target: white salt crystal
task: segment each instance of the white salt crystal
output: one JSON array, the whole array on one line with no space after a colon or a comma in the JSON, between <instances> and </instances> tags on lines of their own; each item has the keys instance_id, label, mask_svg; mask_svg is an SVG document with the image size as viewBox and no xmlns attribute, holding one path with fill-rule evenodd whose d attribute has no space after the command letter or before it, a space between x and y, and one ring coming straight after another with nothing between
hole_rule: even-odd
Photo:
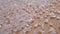
<instances>
[{"instance_id":1,"label":"white salt crystal","mask_svg":"<svg viewBox=\"0 0 60 34\"><path fill-rule=\"evenodd\" d=\"M31 18L27 21L31 22L33 19Z\"/></svg>"},{"instance_id":2,"label":"white salt crystal","mask_svg":"<svg viewBox=\"0 0 60 34\"><path fill-rule=\"evenodd\" d=\"M55 15L52 11L50 14L51 16Z\"/></svg>"},{"instance_id":3,"label":"white salt crystal","mask_svg":"<svg viewBox=\"0 0 60 34\"><path fill-rule=\"evenodd\" d=\"M60 17L58 16L55 18L60 19Z\"/></svg>"},{"instance_id":4,"label":"white salt crystal","mask_svg":"<svg viewBox=\"0 0 60 34\"><path fill-rule=\"evenodd\" d=\"M56 16L52 11L50 14L51 17L55 18Z\"/></svg>"},{"instance_id":5,"label":"white salt crystal","mask_svg":"<svg viewBox=\"0 0 60 34\"><path fill-rule=\"evenodd\" d=\"M38 23L36 23L35 22L34 27L37 27L38 25Z\"/></svg>"},{"instance_id":6,"label":"white salt crystal","mask_svg":"<svg viewBox=\"0 0 60 34\"><path fill-rule=\"evenodd\" d=\"M50 27L49 32L52 34L56 34L56 30L52 27Z\"/></svg>"},{"instance_id":7,"label":"white salt crystal","mask_svg":"<svg viewBox=\"0 0 60 34\"><path fill-rule=\"evenodd\" d=\"M45 19L45 22L48 22L48 19Z\"/></svg>"}]
</instances>

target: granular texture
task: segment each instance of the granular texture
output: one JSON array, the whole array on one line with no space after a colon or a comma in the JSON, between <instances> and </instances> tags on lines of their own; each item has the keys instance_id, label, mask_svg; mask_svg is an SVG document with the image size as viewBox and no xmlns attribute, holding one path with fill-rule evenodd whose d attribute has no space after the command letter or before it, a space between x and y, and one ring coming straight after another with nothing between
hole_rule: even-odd
<instances>
[{"instance_id":1,"label":"granular texture","mask_svg":"<svg viewBox=\"0 0 60 34\"><path fill-rule=\"evenodd\" d=\"M60 0L0 0L0 34L60 34Z\"/></svg>"}]
</instances>

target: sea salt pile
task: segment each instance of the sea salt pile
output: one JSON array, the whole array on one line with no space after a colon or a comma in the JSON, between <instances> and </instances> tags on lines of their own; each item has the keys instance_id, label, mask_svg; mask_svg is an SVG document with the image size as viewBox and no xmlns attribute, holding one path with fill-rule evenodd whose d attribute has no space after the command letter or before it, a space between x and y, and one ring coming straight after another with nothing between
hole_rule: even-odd
<instances>
[{"instance_id":1,"label":"sea salt pile","mask_svg":"<svg viewBox=\"0 0 60 34\"><path fill-rule=\"evenodd\" d=\"M60 4L59 2L59 0L0 0L0 34L47 34L47 33L50 33L50 34L57 34L57 33L60 34L58 31L56 31L57 29L53 29L56 28L58 26L58 29L60 26L58 26L58 24L60 19L60 9L59 8L57 8L56 4ZM52 28L50 28L51 26ZM47 28L49 29L47 30ZM50 25L53 24L53 25ZM50 23L52 23L50 24ZM48 25L46 26L46 25ZM55 26L56 25L56 27ZM56 21L56 22L55 21ZM58 22L58 23L57 23ZM54 24L55 24L55 25ZM57 25L56 24L57 24ZM60 24L59 25L60 25ZM53 26L53 27L52 26ZM48 32L47 31L48 31ZM39 32L39 33L38 32ZM47 32L47 33L46 32Z\"/></svg>"}]
</instances>

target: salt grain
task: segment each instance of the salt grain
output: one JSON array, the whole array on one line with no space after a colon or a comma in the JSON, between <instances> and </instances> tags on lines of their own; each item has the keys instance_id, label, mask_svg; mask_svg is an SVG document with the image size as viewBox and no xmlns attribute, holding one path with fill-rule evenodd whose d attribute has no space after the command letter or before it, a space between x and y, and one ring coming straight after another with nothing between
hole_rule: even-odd
<instances>
[{"instance_id":1,"label":"salt grain","mask_svg":"<svg viewBox=\"0 0 60 34\"><path fill-rule=\"evenodd\" d=\"M49 23L50 27L51 26L55 25L53 23Z\"/></svg>"},{"instance_id":2,"label":"salt grain","mask_svg":"<svg viewBox=\"0 0 60 34\"><path fill-rule=\"evenodd\" d=\"M18 31L16 30L18 29L13 29L14 32Z\"/></svg>"},{"instance_id":3,"label":"salt grain","mask_svg":"<svg viewBox=\"0 0 60 34\"><path fill-rule=\"evenodd\" d=\"M54 12L51 12L50 14L51 16L55 15Z\"/></svg>"},{"instance_id":4,"label":"salt grain","mask_svg":"<svg viewBox=\"0 0 60 34\"><path fill-rule=\"evenodd\" d=\"M44 24L41 25L42 29L44 29Z\"/></svg>"},{"instance_id":5,"label":"salt grain","mask_svg":"<svg viewBox=\"0 0 60 34\"><path fill-rule=\"evenodd\" d=\"M54 34L56 34L56 30L52 27L50 27L49 32L49 33Z\"/></svg>"},{"instance_id":6,"label":"salt grain","mask_svg":"<svg viewBox=\"0 0 60 34\"><path fill-rule=\"evenodd\" d=\"M43 19L43 16L40 16L41 19Z\"/></svg>"},{"instance_id":7,"label":"salt grain","mask_svg":"<svg viewBox=\"0 0 60 34\"><path fill-rule=\"evenodd\" d=\"M60 19L60 17L58 16L55 18Z\"/></svg>"},{"instance_id":8,"label":"salt grain","mask_svg":"<svg viewBox=\"0 0 60 34\"><path fill-rule=\"evenodd\" d=\"M37 27L38 25L38 23L36 23L35 22L34 27Z\"/></svg>"},{"instance_id":9,"label":"salt grain","mask_svg":"<svg viewBox=\"0 0 60 34\"><path fill-rule=\"evenodd\" d=\"M40 26L43 24L41 23L37 24Z\"/></svg>"},{"instance_id":10,"label":"salt grain","mask_svg":"<svg viewBox=\"0 0 60 34\"><path fill-rule=\"evenodd\" d=\"M42 29L39 31L43 34L46 32Z\"/></svg>"},{"instance_id":11,"label":"salt grain","mask_svg":"<svg viewBox=\"0 0 60 34\"><path fill-rule=\"evenodd\" d=\"M45 19L45 22L48 23L48 19Z\"/></svg>"},{"instance_id":12,"label":"salt grain","mask_svg":"<svg viewBox=\"0 0 60 34\"><path fill-rule=\"evenodd\" d=\"M26 24L27 27L30 25Z\"/></svg>"}]
</instances>

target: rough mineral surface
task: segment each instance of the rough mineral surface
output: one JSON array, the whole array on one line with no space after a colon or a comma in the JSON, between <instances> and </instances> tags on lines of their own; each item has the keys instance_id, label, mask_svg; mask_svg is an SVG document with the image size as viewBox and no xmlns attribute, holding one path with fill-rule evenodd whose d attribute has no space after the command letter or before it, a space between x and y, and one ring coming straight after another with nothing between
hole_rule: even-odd
<instances>
[{"instance_id":1,"label":"rough mineral surface","mask_svg":"<svg viewBox=\"0 0 60 34\"><path fill-rule=\"evenodd\" d=\"M0 34L60 34L60 0L0 0Z\"/></svg>"}]
</instances>

